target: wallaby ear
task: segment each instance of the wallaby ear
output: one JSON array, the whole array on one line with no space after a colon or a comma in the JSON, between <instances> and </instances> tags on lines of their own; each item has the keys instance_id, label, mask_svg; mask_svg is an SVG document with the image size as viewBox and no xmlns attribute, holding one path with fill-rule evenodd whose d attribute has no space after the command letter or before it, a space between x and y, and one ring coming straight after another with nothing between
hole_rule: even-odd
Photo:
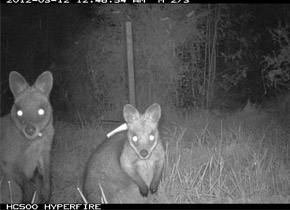
<instances>
[{"instance_id":1,"label":"wallaby ear","mask_svg":"<svg viewBox=\"0 0 290 210\"><path fill-rule=\"evenodd\" d=\"M145 118L148 118L156 122L158 122L161 116L161 108L159 104L155 103L153 104L149 107L147 109L145 113Z\"/></svg>"},{"instance_id":2,"label":"wallaby ear","mask_svg":"<svg viewBox=\"0 0 290 210\"><path fill-rule=\"evenodd\" d=\"M123 109L124 118L127 123L131 123L132 122L140 117L140 115L137 109L133 106L129 104L126 104Z\"/></svg>"},{"instance_id":3,"label":"wallaby ear","mask_svg":"<svg viewBox=\"0 0 290 210\"><path fill-rule=\"evenodd\" d=\"M22 75L15 71L11 71L9 75L9 83L10 89L15 98L16 97L21 93L27 88L29 87L29 85L26 81L24 77Z\"/></svg>"},{"instance_id":4,"label":"wallaby ear","mask_svg":"<svg viewBox=\"0 0 290 210\"><path fill-rule=\"evenodd\" d=\"M38 77L34 84L34 88L38 89L40 91L47 96L48 96L52 88L53 82L53 77L50 71L46 71L44 72L39 76Z\"/></svg>"}]
</instances>

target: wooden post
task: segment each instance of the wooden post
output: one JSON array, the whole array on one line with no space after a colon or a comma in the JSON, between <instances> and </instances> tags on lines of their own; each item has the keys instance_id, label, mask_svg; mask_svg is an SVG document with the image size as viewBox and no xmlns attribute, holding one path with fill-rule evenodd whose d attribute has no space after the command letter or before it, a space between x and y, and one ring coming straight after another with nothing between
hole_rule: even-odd
<instances>
[{"instance_id":1,"label":"wooden post","mask_svg":"<svg viewBox=\"0 0 290 210\"><path fill-rule=\"evenodd\" d=\"M133 51L133 47L132 34L132 30L131 23L132 22L128 21L126 23L126 32L127 50L127 55L128 73L129 91L129 101L131 105L136 106L135 97L135 87L134 74L134 70Z\"/></svg>"}]
</instances>

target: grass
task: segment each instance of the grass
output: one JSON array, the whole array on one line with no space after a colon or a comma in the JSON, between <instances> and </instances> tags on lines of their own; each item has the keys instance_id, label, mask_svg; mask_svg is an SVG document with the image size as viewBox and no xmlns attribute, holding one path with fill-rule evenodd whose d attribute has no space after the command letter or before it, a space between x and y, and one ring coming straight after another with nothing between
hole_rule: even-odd
<instances>
[{"instance_id":1,"label":"grass","mask_svg":"<svg viewBox=\"0 0 290 210\"><path fill-rule=\"evenodd\" d=\"M279 118L265 112L260 111L252 106L248 105L239 112L225 116L200 110L185 116L175 114L163 109L163 119L159 126L166 150L166 156L165 169L155 201L157 203L290 203L290 171L289 163L290 157L289 132L286 127L279 123ZM60 122L55 123L56 134L52 158L53 169L52 181L53 185L52 202L59 203L76 203L83 202L77 188L81 188L85 165L90 155L97 146L115 126L107 126L97 123L86 123L82 120L80 125L71 125Z\"/></svg>"}]
</instances>

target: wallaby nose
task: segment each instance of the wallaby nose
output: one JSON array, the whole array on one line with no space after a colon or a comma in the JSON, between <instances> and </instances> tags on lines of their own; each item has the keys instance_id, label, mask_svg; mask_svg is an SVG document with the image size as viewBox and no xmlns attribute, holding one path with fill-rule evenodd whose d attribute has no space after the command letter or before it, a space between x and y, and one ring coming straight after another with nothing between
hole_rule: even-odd
<instances>
[{"instance_id":1,"label":"wallaby nose","mask_svg":"<svg viewBox=\"0 0 290 210\"><path fill-rule=\"evenodd\" d=\"M27 135L32 136L35 134L36 130L36 129L33 125L29 124L27 124L25 128L25 131Z\"/></svg>"},{"instance_id":2,"label":"wallaby nose","mask_svg":"<svg viewBox=\"0 0 290 210\"><path fill-rule=\"evenodd\" d=\"M148 155L148 151L145 149L143 149L140 151L140 155L144 158L146 158Z\"/></svg>"}]
</instances>

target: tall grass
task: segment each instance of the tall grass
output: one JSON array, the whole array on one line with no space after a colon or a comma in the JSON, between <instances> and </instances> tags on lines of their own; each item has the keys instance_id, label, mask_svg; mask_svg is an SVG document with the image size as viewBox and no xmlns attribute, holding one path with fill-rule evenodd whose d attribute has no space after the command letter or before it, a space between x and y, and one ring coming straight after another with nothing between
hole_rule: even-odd
<instances>
[{"instance_id":1,"label":"tall grass","mask_svg":"<svg viewBox=\"0 0 290 210\"><path fill-rule=\"evenodd\" d=\"M154 202L159 203L278 203L290 203L290 180L289 161L290 157L289 132L284 128L276 123L271 116L261 112L250 106L246 106L242 111L225 117L199 110L186 116L177 115L172 112L165 112L163 121L160 126L160 130L166 150L165 170L159 187L158 194ZM85 124L77 126L58 123L56 127L57 131L53 154L53 192L52 201L64 203L71 202L82 202L76 187L81 187L85 165L90 155L100 142L105 138L105 134L114 129L100 124Z\"/></svg>"}]
</instances>

